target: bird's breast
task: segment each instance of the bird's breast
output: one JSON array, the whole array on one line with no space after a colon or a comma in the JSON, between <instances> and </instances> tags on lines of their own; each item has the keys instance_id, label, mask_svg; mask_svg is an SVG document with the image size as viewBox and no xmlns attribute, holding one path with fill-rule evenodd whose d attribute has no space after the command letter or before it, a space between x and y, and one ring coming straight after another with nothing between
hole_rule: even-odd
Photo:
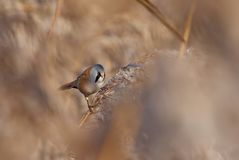
<instances>
[{"instance_id":1,"label":"bird's breast","mask_svg":"<svg viewBox=\"0 0 239 160\"><path fill-rule=\"evenodd\" d=\"M94 83L90 82L89 80L87 81L82 80L78 88L79 88L80 91L86 96L87 96L94 93L98 91L99 87Z\"/></svg>"}]
</instances>

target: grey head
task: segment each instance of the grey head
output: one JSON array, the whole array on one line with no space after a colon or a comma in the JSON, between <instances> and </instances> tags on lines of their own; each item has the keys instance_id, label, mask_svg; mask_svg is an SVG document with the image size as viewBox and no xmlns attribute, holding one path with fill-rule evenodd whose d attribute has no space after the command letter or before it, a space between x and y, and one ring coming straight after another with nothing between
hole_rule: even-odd
<instances>
[{"instance_id":1,"label":"grey head","mask_svg":"<svg viewBox=\"0 0 239 160\"><path fill-rule=\"evenodd\" d=\"M90 80L91 82L96 84L100 87L102 86L105 79L105 74L104 67L100 64L96 64L94 65L93 65L91 70L90 73Z\"/></svg>"}]
</instances>

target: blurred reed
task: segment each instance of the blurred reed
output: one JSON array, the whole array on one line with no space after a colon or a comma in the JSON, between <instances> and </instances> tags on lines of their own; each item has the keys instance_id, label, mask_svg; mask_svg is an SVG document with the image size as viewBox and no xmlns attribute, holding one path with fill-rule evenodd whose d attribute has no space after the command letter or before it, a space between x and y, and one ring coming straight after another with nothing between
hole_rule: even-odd
<instances>
[{"instance_id":1,"label":"blurred reed","mask_svg":"<svg viewBox=\"0 0 239 160\"><path fill-rule=\"evenodd\" d=\"M83 0L76 1L72 0L22 0L8 1L0 0L0 120L0 153L1 159L17 160L78 159L161 159L167 160L176 159L192 159L219 160L226 159L237 160L239 156L237 140L239 119L238 110L238 81L239 77L238 62L238 48L239 36L237 19L239 2L235 0L201 0L194 4L189 0L144 0L155 10L163 15L163 19L173 25L176 31L172 32L148 10L137 1ZM105 66L108 84L110 84L113 77L120 73L119 69L128 64L141 64L143 69L137 80L114 92L118 96L112 95L108 97L109 102L101 104L102 108L109 106L113 108L107 113L106 120L104 114L94 119L94 115L90 115L88 120L80 128L79 123L82 116L87 110L84 99L78 91L58 92L59 86L65 82L72 79L85 67L95 63L100 63ZM181 43L174 33L180 34L186 43ZM97 125L87 125L91 118L95 120ZM185 53L183 59L178 60L178 55ZM183 47L180 52L180 43ZM122 86L119 80L118 85Z\"/></svg>"}]
</instances>

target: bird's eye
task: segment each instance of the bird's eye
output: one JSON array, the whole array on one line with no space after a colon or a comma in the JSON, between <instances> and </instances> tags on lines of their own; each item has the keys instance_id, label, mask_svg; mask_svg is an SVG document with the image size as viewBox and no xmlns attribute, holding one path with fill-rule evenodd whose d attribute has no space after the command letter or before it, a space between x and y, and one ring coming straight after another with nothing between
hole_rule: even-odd
<instances>
[{"instance_id":1,"label":"bird's eye","mask_svg":"<svg viewBox=\"0 0 239 160\"><path fill-rule=\"evenodd\" d=\"M95 80L95 83L98 81L101 76L100 72L98 72Z\"/></svg>"}]
</instances>

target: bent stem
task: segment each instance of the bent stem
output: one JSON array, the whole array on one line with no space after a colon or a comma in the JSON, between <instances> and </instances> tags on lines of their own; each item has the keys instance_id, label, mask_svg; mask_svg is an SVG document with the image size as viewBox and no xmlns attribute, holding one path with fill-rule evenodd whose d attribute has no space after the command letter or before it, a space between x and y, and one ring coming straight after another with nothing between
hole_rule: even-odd
<instances>
[{"instance_id":1,"label":"bent stem","mask_svg":"<svg viewBox=\"0 0 239 160\"><path fill-rule=\"evenodd\" d=\"M185 41L181 43L180 48L179 57L181 58L185 55L187 46L189 39L192 26L193 16L195 12L197 3L197 0L192 0L190 8L188 14L188 16L185 22L184 26L183 37Z\"/></svg>"}]
</instances>

